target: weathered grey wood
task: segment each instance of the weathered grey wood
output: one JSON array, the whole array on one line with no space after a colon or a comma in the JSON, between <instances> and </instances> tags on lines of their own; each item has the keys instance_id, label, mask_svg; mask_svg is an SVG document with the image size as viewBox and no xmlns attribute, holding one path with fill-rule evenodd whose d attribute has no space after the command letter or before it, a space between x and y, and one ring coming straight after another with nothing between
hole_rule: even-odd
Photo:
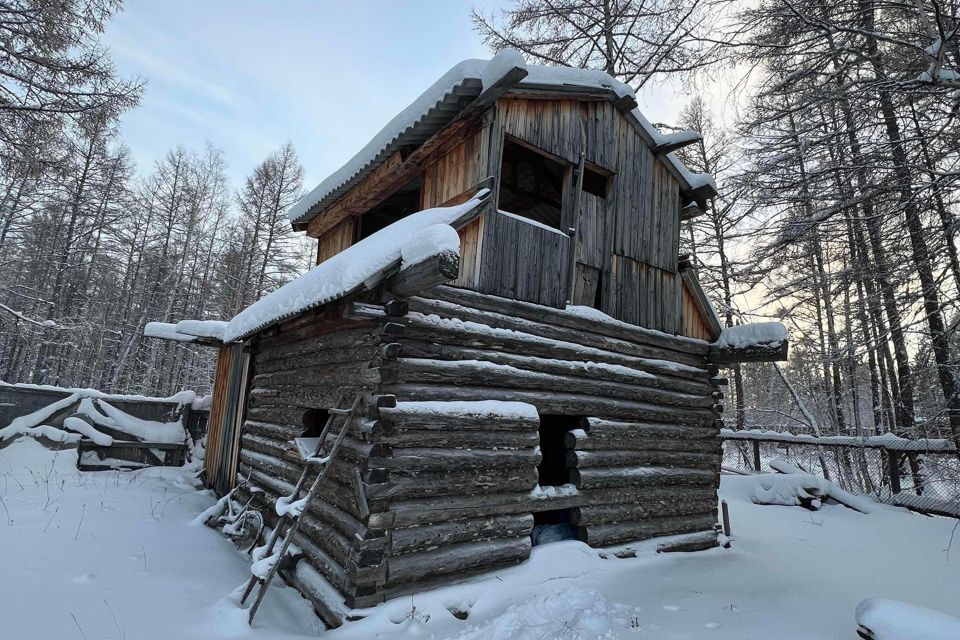
<instances>
[{"instance_id":1,"label":"weathered grey wood","mask_svg":"<svg viewBox=\"0 0 960 640\"><path fill-rule=\"evenodd\" d=\"M380 382L379 369L369 368L369 362L350 363L335 365L322 365L310 367L299 367L295 364L289 369L272 373L257 373L253 378L252 383L253 387L270 388L317 386L374 385Z\"/></svg>"},{"instance_id":2,"label":"weathered grey wood","mask_svg":"<svg viewBox=\"0 0 960 640\"><path fill-rule=\"evenodd\" d=\"M712 514L716 509L716 492L711 489L702 491L696 498L681 499L676 496L659 500L627 504L597 505L585 504L573 510L572 519L573 524L587 525L638 521L659 518Z\"/></svg>"},{"instance_id":3,"label":"weathered grey wood","mask_svg":"<svg viewBox=\"0 0 960 640\"><path fill-rule=\"evenodd\" d=\"M313 515L317 520L335 528L347 539L360 539L366 535L367 527L350 513L324 500L315 500L308 506L307 511ZM276 476L265 472L246 463L241 463L240 467L242 471L241 475L245 478L249 476L252 485L276 495L292 495L294 485Z\"/></svg>"},{"instance_id":4,"label":"weathered grey wood","mask_svg":"<svg viewBox=\"0 0 960 640\"><path fill-rule=\"evenodd\" d=\"M241 468L256 470L268 475L284 480L291 484L297 481L300 475L299 466L267 454L261 453L248 449L241 448L240 453ZM331 472L321 488L317 502L328 502L342 511L346 512L355 518L359 518L359 509L349 481L344 481L345 474L342 468L335 471L331 467ZM313 479L309 476L308 481Z\"/></svg>"},{"instance_id":5,"label":"weathered grey wood","mask_svg":"<svg viewBox=\"0 0 960 640\"><path fill-rule=\"evenodd\" d=\"M445 429L454 429L468 431L477 429L487 431L515 431L536 432L539 425L539 419L516 415L505 415L499 412L461 413L456 415L442 414L407 403L398 403L396 407L380 409L380 416L382 420L392 423L399 429L405 428L422 430Z\"/></svg>"},{"instance_id":6,"label":"weathered grey wood","mask_svg":"<svg viewBox=\"0 0 960 640\"><path fill-rule=\"evenodd\" d=\"M709 529L704 531L678 536L677 539L670 539L658 545L657 548L658 553L681 552L691 552L705 550L719 546L718 544L716 530Z\"/></svg>"},{"instance_id":7,"label":"weathered grey wood","mask_svg":"<svg viewBox=\"0 0 960 640\"><path fill-rule=\"evenodd\" d=\"M399 469L391 471L388 480L382 483L366 485L366 494L371 504L370 511L386 510L390 504L396 501L488 492L505 493L529 491L536 486L538 479L536 466L484 468L459 471L443 471Z\"/></svg>"},{"instance_id":8,"label":"weathered grey wood","mask_svg":"<svg viewBox=\"0 0 960 640\"><path fill-rule=\"evenodd\" d=\"M413 295L437 285L455 280L459 273L459 254L451 251L444 251L400 271L386 282L385 289L398 296L404 297Z\"/></svg>"},{"instance_id":9,"label":"weathered grey wood","mask_svg":"<svg viewBox=\"0 0 960 640\"><path fill-rule=\"evenodd\" d=\"M609 416L613 418L637 417L646 420L698 425L712 424L717 415L711 410L704 408L677 408L591 395L567 393L553 393L545 391L511 390L489 387L448 387L440 385L410 384L384 385L384 390L390 391L405 401L448 400L476 401L489 400L523 402L534 405L540 413L577 415L588 414Z\"/></svg>"},{"instance_id":10,"label":"weathered grey wood","mask_svg":"<svg viewBox=\"0 0 960 640\"><path fill-rule=\"evenodd\" d=\"M698 349L694 347L686 351L674 351L665 345L677 342L666 335L659 341L648 338L643 342L595 333L586 328L565 326L569 321L562 325L539 321L492 311L487 311L437 299L416 298L410 300L410 312L474 322L492 327L525 333L531 335L595 348L640 358L661 359L693 366L705 367L705 348Z\"/></svg>"},{"instance_id":11,"label":"weathered grey wood","mask_svg":"<svg viewBox=\"0 0 960 640\"><path fill-rule=\"evenodd\" d=\"M579 376L664 389L690 394L707 395L713 391L701 377L692 379L673 375L661 366L638 364L627 360L628 364L599 363L594 360L542 357L512 353L490 349L481 349L419 340L401 339L401 347L404 357L451 361L474 360L512 366L517 368L553 374Z\"/></svg>"},{"instance_id":12,"label":"weathered grey wood","mask_svg":"<svg viewBox=\"0 0 960 640\"><path fill-rule=\"evenodd\" d=\"M622 486L709 485L716 481L717 474L714 470L690 468L673 468L646 466L622 467L575 469L570 471L572 482L579 488L583 489Z\"/></svg>"},{"instance_id":13,"label":"weathered grey wood","mask_svg":"<svg viewBox=\"0 0 960 640\"><path fill-rule=\"evenodd\" d=\"M715 439L719 433L714 424L702 426L683 426L672 422L660 423L645 421L629 421L611 420L594 417L586 417L581 420L581 428L591 435L598 436L608 434L628 437L635 436L645 436L653 438Z\"/></svg>"},{"instance_id":14,"label":"weathered grey wood","mask_svg":"<svg viewBox=\"0 0 960 640\"><path fill-rule=\"evenodd\" d=\"M447 545L491 539L519 537L529 535L533 526L533 516L529 514L491 517L480 517L466 520L392 530L389 534L389 553L393 556L423 551Z\"/></svg>"},{"instance_id":15,"label":"weathered grey wood","mask_svg":"<svg viewBox=\"0 0 960 640\"><path fill-rule=\"evenodd\" d=\"M456 423L439 424L439 430L416 429L404 428L378 437L378 442L395 447L445 447L517 449L538 446L540 437L536 431L509 432L497 431L469 431L460 429Z\"/></svg>"},{"instance_id":16,"label":"weathered grey wood","mask_svg":"<svg viewBox=\"0 0 960 640\"><path fill-rule=\"evenodd\" d=\"M718 365L725 365L739 363L762 362L773 362L784 361L788 359L788 351L789 345L788 340L784 340L774 345L753 345L749 347L736 348L728 347L711 347L708 358L711 362Z\"/></svg>"},{"instance_id":17,"label":"weathered grey wood","mask_svg":"<svg viewBox=\"0 0 960 640\"><path fill-rule=\"evenodd\" d=\"M695 467L700 468L709 468L719 466L720 462L719 453L695 453L668 451L641 451L631 450L609 451L584 451L568 450L565 458L569 467L582 469L600 467L633 466Z\"/></svg>"},{"instance_id":18,"label":"weathered grey wood","mask_svg":"<svg viewBox=\"0 0 960 640\"><path fill-rule=\"evenodd\" d=\"M609 350L585 346L575 341L554 340L516 331L489 331L485 328L451 322L438 326L436 319L431 319L416 313L412 313L403 319L406 326L405 336L411 339L472 348L494 350L539 357L600 362L621 365L654 373L705 381L710 375L708 371L690 367L679 366L675 363L661 360L629 355Z\"/></svg>"},{"instance_id":19,"label":"weathered grey wood","mask_svg":"<svg viewBox=\"0 0 960 640\"><path fill-rule=\"evenodd\" d=\"M503 563L520 561L529 557L531 542L528 536L446 546L434 550L388 558L386 562L388 567L387 584L391 585L418 580L425 577L453 574L479 567L495 566Z\"/></svg>"},{"instance_id":20,"label":"weathered grey wood","mask_svg":"<svg viewBox=\"0 0 960 640\"><path fill-rule=\"evenodd\" d=\"M440 383L452 385L475 385L479 384L508 389L549 389L558 393L569 392L640 401L664 406L685 407L711 407L714 401L709 394L688 394L665 389L643 386L644 378L624 376L630 383L598 379L584 375L579 377L521 369L513 366L470 360L450 361L403 358L391 363L385 363L380 372L381 381L387 385L398 383ZM582 372L586 375L591 368L584 366Z\"/></svg>"},{"instance_id":21,"label":"weathered grey wood","mask_svg":"<svg viewBox=\"0 0 960 640\"><path fill-rule=\"evenodd\" d=\"M486 468L494 466L501 467L535 467L540 464L542 457L538 449L503 450L485 449L412 448L394 449L390 458L372 458L370 462L371 466L388 469L421 470L460 470Z\"/></svg>"},{"instance_id":22,"label":"weathered grey wood","mask_svg":"<svg viewBox=\"0 0 960 640\"><path fill-rule=\"evenodd\" d=\"M582 527L583 541L593 546L603 546L632 541L637 541L662 536L699 532L711 527L715 520L715 516L711 514L701 515L673 517L650 519L639 522L589 525Z\"/></svg>"}]
</instances>

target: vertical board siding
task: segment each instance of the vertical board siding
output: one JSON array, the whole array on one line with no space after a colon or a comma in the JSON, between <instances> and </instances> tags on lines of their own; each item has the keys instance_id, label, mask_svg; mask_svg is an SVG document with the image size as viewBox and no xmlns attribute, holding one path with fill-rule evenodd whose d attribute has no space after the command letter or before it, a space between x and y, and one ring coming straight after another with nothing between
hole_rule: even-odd
<instances>
[{"instance_id":1,"label":"vertical board siding","mask_svg":"<svg viewBox=\"0 0 960 640\"><path fill-rule=\"evenodd\" d=\"M577 261L585 265L599 269L604 267L607 250L606 225L606 200L585 192L581 196L580 220L577 231Z\"/></svg>"},{"instance_id":2,"label":"vertical board siding","mask_svg":"<svg viewBox=\"0 0 960 640\"><path fill-rule=\"evenodd\" d=\"M689 337L701 339L710 342L714 339L709 326L701 314L699 305L696 301L695 296L688 290L687 286L682 286L682 335Z\"/></svg>"},{"instance_id":3,"label":"vertical board siding","mask_svg":"<svg viewBox=\"0 0 960 640\"><path fill-rule=\"evenodd\" d=\"M533 223L496 212L492 212L485 217L485 234L478 290L482 292L561 308L565 302L567 290L566 283L569 265L570 237L555 230L543 228Z\"/></svg>"},{"instance_id":4,"label":"vertical board siding","mask_svg":"<svg viewBox=\"0 0 960 640\"><path fill-rule=\"evenodd\" d=\"M243 353L243 343L222 347L218 357L213 398L207 436L205 466L208 485L221 495L230 491L235 484L240 425L243 418L248 378L249 356Z\"/></svg>"},{"instance_id":5,"label":"vertical board siding","mask_svg":"<svg viewBox=\"0 0 960 640\"><path fill-rule=\"evenodd\" d=\"M342 221L325 234L321 235L318 239L317 265L350 247L354 241L357 218L351 217Z\"/></svg>"},{"instance_id":6,"label":"vertical board siding","mask_svg":"<svg viewBox=\"0 0 960 640\"><path fill-rule=\"evenodd\" d=\"M654 267L625 256L614 254L611 262L609 294L602 311L626 322L672 334L681 333L681 317L680 300L681 278L679 274Z\"/></svg>"},{"instance_id":7,"label":"vertical board siding","mask_svg":"<svg viewBox=\"0 0 960 640\"><path fill-rule=\"evenodd\" d=\"M421 191L421 208L425 209L445 205L490 175L486 172L489 137L485 128L475 133L424 169Z\"/></svg>"}]
</instances>

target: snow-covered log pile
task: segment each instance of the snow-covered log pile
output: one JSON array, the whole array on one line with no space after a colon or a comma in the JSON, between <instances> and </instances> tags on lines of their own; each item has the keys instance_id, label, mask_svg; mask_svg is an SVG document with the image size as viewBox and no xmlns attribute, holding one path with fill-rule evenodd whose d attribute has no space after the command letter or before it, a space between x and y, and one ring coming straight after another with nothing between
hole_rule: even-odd
<instances>
[{"instance_id":1,"label":"snow-covered log pile","mask_svg":"<svg viewBox=\"0 0 960 640\"><path fill-rule=\"evenodd\" d=\"M82 452L84 464L92 463L93 458L99 458L97 451L112 458L141 459L146 455L148 463L163 464L165 458L138 445L145 443L159 449L181 450L186 440L183 418L185 411L196 399L192 392L182 392L169 398L151 398L127 395L110 395L91 389L69 389L32 385L4 385L2 392L16 412L19 405L28 409L42 403L38 408L13 418L0 431L0 448L23 436L37 438L46 443L78 444ZM172 418L167 420L147 419L128 413L138 407L141 412L149 408L152 416L162 413ZM143 449L135 452L126 449Z\"/></svg>"},{"instance_id":2,"label":"snow-covered log pile","mask_svg":"<svg viewBox=\"0 0 960 640\"><path fill-rule=\"evenodd\" d=\"M870 501L844 491L832 483L811 474L802 473L786 473L762 474L755 476L756 483L751 496L754 503L765 505L800 506L813 510L818 510L826 499L831 499L863 513L870 513L873 507Z\"/></svg>"}]
</instances>

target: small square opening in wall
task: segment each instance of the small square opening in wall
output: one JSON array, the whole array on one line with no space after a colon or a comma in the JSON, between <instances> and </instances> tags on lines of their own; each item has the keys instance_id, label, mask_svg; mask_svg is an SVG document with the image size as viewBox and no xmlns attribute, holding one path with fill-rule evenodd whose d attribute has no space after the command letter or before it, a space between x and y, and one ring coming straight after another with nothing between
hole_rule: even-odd
<instances>
[{"instance_id":1,"label":"small square opening in wall","mask_svg":"<svg viewBox=\"0 0 960 640\"><path fill-rule=\"evenodd\" d=\"M606 173L600 171L590 166L585 166L582 187L583 192L588 193L602 199L606 199L607 197L610 176Z\"/></svg>"}]
</instances>

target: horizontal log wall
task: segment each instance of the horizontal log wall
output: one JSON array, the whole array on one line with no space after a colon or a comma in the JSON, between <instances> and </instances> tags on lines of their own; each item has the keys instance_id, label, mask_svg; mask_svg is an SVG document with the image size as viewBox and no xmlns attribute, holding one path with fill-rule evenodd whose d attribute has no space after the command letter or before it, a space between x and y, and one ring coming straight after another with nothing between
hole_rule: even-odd
<instances>
[{"instance_id":1,"label":"horizontal log wall","mask_svg":"<svg viewBox=\"0 0 960 640\"><path fill-rule=\"evenodd\" d=\"M433 580L459 578L527 557L533 513L567 508L586 542L599 547L666 535L705 533L678 549L712 546L719 467L718 409L704 342L647 331L616 322L599 323L543 307L444 286L408 300L409 313L390 320L404 327L392 335L391 357L379 361L380 392L397 396L398 407L382 409L370 441L391 451L367 463L390 474L380 485L366 487L372 501L368 526L386 530L384 598L410 592ZM453 415L457 403L490 400L532 403L541 414L564 414L580 417L565 439L572 485L559 490L537 487L539 419ZM416 410L420 401L451 402L451 412Z\"/></svg>"},{"instance_id":2,"label":"horizontal log wall","mask_svg":"<svg viewBox=\"0 0 960 640\"><path fill-rule=\"evenodd\" d=\"M397 403L367 404L304 520L300 544L310 565L356 608L521 561L529 556L535 512L567 509L583 540L594 546L613 545L650 537L711 531L715 517L719 463L718 412L704 343L615 323L596 323L567 313L471 292L441 287L408 300L406 315L346 321L341 308L295 319L254 343L252 385L242 437L238 471L249 480L255 504L266 511L271 522L276 497L289 494L302 469L289 441L301 435L304 410L330 407L343 392L395 398ZM492 400L533 404L540 413L576 416L564 441L571 484L561 488L538 487L537 467L541 460L538 414L494 411L487 405L465 412L463 403ZM681 548L706 547L711 539L706 533ZM451 405L421 405L418 401L442 401Z\"/></svg>"},{"instance_id":3,"label":"horizontal log wall","mask_svg":"<svg viewBox=\"0 0 960 640\"><path fill-rule=\"evenodd\" d=\"M377 592L377 583L383 583L385 532L367 527L368 505L360 483L379 484L388 472L368 466L371 457L381 455L383 446L368 440L376 425L376 407L371 401L380 382L376 365L384 339L390 339L390 323L345 319L342 307L302 315L259 337L253 344L253 368L246 415L241 435L238 474L248 481L244 496L253 497L253 505L264 513L268 526L276 523L275 504L278 497L291 494L303 468L291 440L305 434L304 415L308 409L326 409L335 405L340 398L345 405L360 393L366 397L350 435L343 442L316 499L309 506L296 542L313 568L349 601ZM336 438L336 428L328 435L327 446Z\"/></svg>"}]
</instances>

